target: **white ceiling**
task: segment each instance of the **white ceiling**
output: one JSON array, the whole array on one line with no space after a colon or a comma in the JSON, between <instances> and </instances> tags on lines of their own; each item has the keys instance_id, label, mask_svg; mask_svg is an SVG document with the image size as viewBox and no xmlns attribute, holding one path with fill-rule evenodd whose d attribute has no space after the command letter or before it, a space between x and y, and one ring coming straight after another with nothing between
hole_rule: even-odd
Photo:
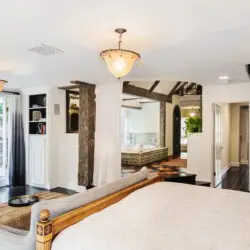
<instances>
[{"instance_id":1,"label":"white ceiling","mask_svg":"<svg viewBox=\"0 0 250 250\"><path fill-rule=\"evenodd\" d=\"M109 82L114 80L99 56L101 50L116 46L117 37L113 30L118 27L128 28L128 32L124 38L125 47L139 52L142 57L141 61L124 80L150 81L161 80L167 83L180 80L197 82L201 84L219 84L218 75L228 75L235 82L249 81L244 69L245 64L250 62L250 0L244 0L143 0L129 0L125 1L109 0L97 0L93 1L79 0L13 0L9 1L1 1L0 7L1 11L0 28L1 32L0 61L0 78L8 80L11 87L17 87L47 85L54 85L58 86L67 85L70 80L80 80L95 83L102 83ZM43 56L26 50L40 43L44 43L65 51L65 53L51 56Z\"/></svg>"}]
</instances>

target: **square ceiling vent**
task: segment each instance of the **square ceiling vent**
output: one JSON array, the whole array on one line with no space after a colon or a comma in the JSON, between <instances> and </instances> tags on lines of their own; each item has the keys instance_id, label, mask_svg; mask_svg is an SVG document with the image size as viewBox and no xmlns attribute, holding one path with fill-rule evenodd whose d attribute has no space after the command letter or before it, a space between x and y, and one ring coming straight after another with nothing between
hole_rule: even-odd
<instances>
[{"instance_id":1,"label":"square ceiling vent","mask_svg":"<svg viewBox=\"0 0 250 250\"><path fill-rule=\"evenodd\" d=\"M28 51L34 52L44 56L53 55L61 53L64 53L64 51L58 49L47 45L45 44L39 44L38 46L28 49Z\"/></svg>"}]
</instances>

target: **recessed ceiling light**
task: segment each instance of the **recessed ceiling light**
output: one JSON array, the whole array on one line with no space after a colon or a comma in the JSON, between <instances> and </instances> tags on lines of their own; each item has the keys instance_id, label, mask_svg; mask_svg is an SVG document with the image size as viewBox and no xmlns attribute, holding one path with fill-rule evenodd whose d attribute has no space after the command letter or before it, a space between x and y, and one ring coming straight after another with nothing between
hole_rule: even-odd
<instances>
[{"instance_id":1,"label":"recessed ceiling light","mask_svg":"<svg viewBox=\"0 0 250 250\"><path fill-rule=\"evenodd\" d=\"M229 80L229 77L227 76L221 76L220 75L219 80Z\"/></svg>"}]
</instances>

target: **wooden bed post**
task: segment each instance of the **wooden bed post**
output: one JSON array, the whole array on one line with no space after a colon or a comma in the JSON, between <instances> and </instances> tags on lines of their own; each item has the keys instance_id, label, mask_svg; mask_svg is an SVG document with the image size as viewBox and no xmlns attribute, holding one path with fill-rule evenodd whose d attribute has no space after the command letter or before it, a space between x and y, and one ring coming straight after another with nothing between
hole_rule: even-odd
<instances>
[{"instance_id":1,"label":"wooden bed post","mask_svg":"<svg viewBox=\"0 0 250 250\"><path fill-rule=\"evenodd\" d=\"M52 223L49 219L50 215L50 212L47 210L42 210L40 213L40 220L37 224L36 243L36 250L49 250L51 249L52 237Z\"/></svg>"}]
</instances>

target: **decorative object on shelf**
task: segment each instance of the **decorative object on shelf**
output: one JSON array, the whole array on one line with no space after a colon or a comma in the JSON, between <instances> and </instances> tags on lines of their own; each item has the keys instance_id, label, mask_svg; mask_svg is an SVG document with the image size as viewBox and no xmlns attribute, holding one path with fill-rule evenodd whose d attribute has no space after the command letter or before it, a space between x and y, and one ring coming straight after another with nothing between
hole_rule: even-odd
<instances>
[{"instance_id":1,"label":"decorative object on shelf","mask_svg":"<svg viewBox=\"0 0 250 250\"><path fill-rule=\"evenodd\" d=\"M42 134L46 134L46 125L44 123L42 126Z\"/></svg>"},{"instance_id":2,"label":"decorative object on shelf","mask_svg":"<svg viewBox=\"0 0 250 250\"><path fill-rule=\"evenodd\" d=\"M42 114L41 111L33 111L32 114L32 120L34 121L38 121L42 118Z\"/></svg>"},{"instance_id":3,"label":"decorative object on shelf","mask_svg":"<svg viewBox=\"0 0 250 250\"><path fill-rule=\"evenodd\" d=\"M1 80L0 78L0 92L2 92L4 87L5 87L8 82L5 80Z\"/></svg>"},{"instance_id":4,"label":"decorative object on shelf","mask_svg":"<svg viewBox=\"0 0 250 250\"><path fill-rule=\"evenodd\" d=\"M39 198L37 196L33 195L23 195L25 196L20 196L13 198L9 200L8 205L14 207L20 207L29 206L34 204L39 201Z\"/></svg>"},{"instance_id":5,"label":"decorative object on shelf","mask_svg":"<svg viewBox=\"0 0 250 250\"><path fill-rule=\"evenodd\" d=\"M133 51L129 50L125 50L121 48L122 42L122 34L126 32L127 30L123 28L119 28L114 31L119 34L119 36L118 49L112 49L106 50L101 52L100 55L105 61L107 65L109 70L116 78L120 78L128 74L131 70L133 66L135 61L139 61L141 57L140 56L139 54Z\"/></svg>"},{"instance_id":6,"label":"decorative object on shelf","mask_svg":"<svg viewBox=\"0 0 250 250\"><path fill-rule=\"evenodd\" d=\"M38 123L37 127L38 129L37 134L44 134L42 132L43 128L43 124L42 123Z\"/></svg>"}]
</instances>

